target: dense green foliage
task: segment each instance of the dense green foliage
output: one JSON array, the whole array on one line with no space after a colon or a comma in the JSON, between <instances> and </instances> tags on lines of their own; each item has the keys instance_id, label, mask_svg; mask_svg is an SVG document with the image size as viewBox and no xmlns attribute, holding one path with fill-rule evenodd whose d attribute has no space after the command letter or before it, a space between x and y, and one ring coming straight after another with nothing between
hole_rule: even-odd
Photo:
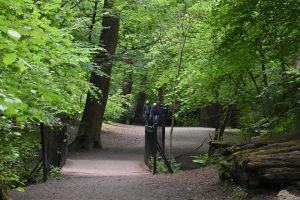
<instances>
[{"instance_id":1,"label":"dense green foliage","mask_svg":"<svg viewBox=\"0 0 300 200\"><path fill-rule=\"evenodd\" d=\"M89 62L90 50L83 42L77 41L69 34L70 30L60 27L59 13L57 13L60 7L60 1L40 1L22 0L14 1L0 0L0 76L0 134L0 186L9 185L19 185L23 180L22 173L18 168L26 163L26 159L37 153L33 147L38 146L38 136L35 138L36 126L42 121L48 124L56 124L62 122L62 120L76 115L82 111L82 97L90 87L86 79L86 71L82 67L84 63Z\"/></svg>"},{"instance_id":2,"label":"dense green foliage","mask_svg":"<svg viewBox=\"0 0 300 200\"><path fill-rule=\"evenodd\" d=\"M283 133L299 120L299 69L295 68L299 53L299 19L295 14L297 6L297 1L263 1L242 1L238 2L222 1L212 7L212 32L214 48L213 51L213 59L220 61L212 66L219 72L214 73L214 79L219 81L216 85L219 89L219 99L224 104L237 103L241 114L240 119L242 127L254 129L268 129L272 132Z\"/></svg>"},{"instance_id":3,"label":"dense green foliage","mask_svg":"<svg viewBox=\"0 0 300 200\"><path fill-rule=\"evenodd\" d=\"M134 118L140 93L145 93L151 102L156 102L160 91L165 103L172 108L178 122L183 122L188 125L198 125L201 120L197 114L199 110L216 103L222 107L220 115L224 115L233 104L239 111L239 126L243 133L250 135L264 130L271 134L284 133L299 122L300 77L299 66L299 28L298 5L296 0L276 1L267 0L239 1L230 0L208 1L184 0L156 0L126 1L116 0L116 11L120 14L121 22L117 53L112 73L109 99L105 115L106 120L116 120L123 117ZM93 53L100 50L97 46L101 29L102 0L94 11L95 2L87 0L78 1L58 0L45 1L25 0L0 0L0 187L18 185L24 180L18 168L31 155L35 153L34 147L38 146L37 126L40 121L49 124L65 123L68 119L77 118L82 113L87 91L91 89L89 82L90 69L101 73L101 69L92 63ZM91 16L95 11L96 15L94 25ZM130 86L126 93L124 88L126 84Z\"/></svg>"},{"instance_id":4,"label":"dense green foliage","mask_svg":"<svg viewBox=\"0 0 300 200\"><path fill-rule=\"evenodd\" d=\"M261 130L267 130L271 133L282 133L290 129L299 119L299 69L296 65L299 57L299 19L296 14L297 8L297 1L263 1L209 1L196 1L155 1L146 3L142 2L131 5L133 9L129 13L125 10L122 16L123 27L119 43L119 52L124 64L119 64L113 76L124 76L124 73L133 73L133 85L132 94L136 96L139 92L143 91L147 93L147 98L153 102L157 100L158 91L162 88L165 103L171 105L175 97L178 98L175 111L178 122L182 121L188 125L197 125L201 119L196 115L190 115L212 104L222 105L221 117L232 104L239 109L239 126L247 132L255 132ZM119 78L111 84L113 88L121 88L123 79ZM136 41L141 42L139 46Z\"/></svg>"}]
</instances>

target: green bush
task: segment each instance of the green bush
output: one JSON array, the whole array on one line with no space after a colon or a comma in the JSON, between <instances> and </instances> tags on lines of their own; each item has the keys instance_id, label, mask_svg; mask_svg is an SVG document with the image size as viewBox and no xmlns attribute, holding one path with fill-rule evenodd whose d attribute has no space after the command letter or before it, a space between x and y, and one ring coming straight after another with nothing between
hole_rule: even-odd
<instances>
[{"instance_id":1,"label":"green bush","mask_svg":"<svg viewBox=\"0 0 300 200\"><path fill-rule=\"evenodd\" d=\"M211 156L206 153L207 154L201 154L198 156L192 156L193 160L192 160L193 162L201 165L214 164L219 163L217 162L218 160L217 156Z\"/></svg>"},{"instance_id":2,"label":"green bush","mask_svg":"<svg viewBox=\"0 0 300 200\"><path fill-rule=\"evenodd\" d=\"M14 132L9 132L0 134L0 189L21 188L26 184L26 180L31 177L29 175L33 168L33 166L37 160L38 154L36 150L40 147L39 140L34 133L26 133Z\"/></svg>"},{"instance_id":3,"label":"green bush","mask_svg":"<svg viewBox=\"0 0 300 200\"><path fill-rule=\"evenodd\" d=\"M49 125L61 123L67 117L69 118L76 115L81 112L83 105L81 102L82 96L90 89L90 85L87 80L86 76L88 71L82 66L90 61L90 48L82 42L75 41L69 30L62 28L58 21L53 15L57 15L60 5L59 1L36 1L28 0L24 1L4 0L0 0L0 19L1 23L0 28L0 83L0 188L4 189L15 188L25 185L28 177L33 166L39 146L38 128L39 122L44 122Z\"/></svg>"},{"instance_id":4,"label":"green bush","mask_svg":"<svg viewBox=\"0 0 300 200\"><path fill-rule=\"evenodd\" d=\"M132 106L132 95L122 95L120 90L118 92L114 94L109 96L108 101L106 107L104 116L105 120L116 120L118 119L128 112Z\"/></svg>"},{"instance_id":5,"label":"green bush","mask_svg":"<svg viewBox=\"0 0 300 200\"><path fill-rule=\"evenodd\" d=\"M157 156L157 172L160 173L169 173L169 171L162 157L161 156ZM172 159L170 164L172 169L174 173L181 171L181 167L180 163L176 162L176 160L174 159ZM153 169L153 159L151 156L150 161L150 165L152 171Z\"/></svg>"},{"instance_id":6,"label":"green bush","mask_svg":"<svg viewBox=\"0 0 300 200\"><path fill-rule=\"evenodd\" d=\"M50 177L51 177L58 180L61 179L61 168L59 167L54 166L50 166Z\"/></svg>"},{"instance_id":7,"label":"green bush","mask_svg":"<svg viewBox=\"0 0 300 200\"><path fill-rule=\"evenodd\" d=\"M205 166L209 164L212 164L216 166L217 168L218 173L220 177L220 179L224 180L231 179L230 176L230 171L227 165L226 161L223 160L220 156L216 155L201 154L198 156L193 156L193 162L194 162L201 165L201 166Z\"/></svg>"}]
</instances>

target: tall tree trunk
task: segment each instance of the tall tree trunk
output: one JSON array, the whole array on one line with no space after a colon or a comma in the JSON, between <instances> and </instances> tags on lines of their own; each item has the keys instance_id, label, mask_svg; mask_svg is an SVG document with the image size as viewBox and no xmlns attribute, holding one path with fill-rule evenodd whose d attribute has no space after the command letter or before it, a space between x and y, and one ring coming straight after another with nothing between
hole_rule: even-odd
<instances>
[{"instance_id":1,"label":"tall tree trunk","mask_svg":"<svg viewBox=\"0 0 300 200\"><path fill-rule=\"evenodd\" d=\"M146 95L145 91L140 91L137 96L135 112L134 119L135 122L140 123L144 122L143 109L143 107L146 101Z\"/></svg>"},{"instance_id":2,"label":"tall tree trunk","mask_svg":"<svg viewBox=\"0 0 300 200\"><path fill-rule=\"evenodd\" d=\"M261 51L259 51L261 57L261 61L262 75L262 80L265 87L269 86L268 85L268 82L266 68L266 61L264 53Z\"/></svg>"},{"instance_id":3,"label":"tall tree trunk","mask_svg":"<svg viewBox=\"0 0 300 200\"><path fill-rule=\"evenodd\" d=\"M219 129L218 134L215 135L214 140L218 140L219 141L223 140L223 136L227 125L230 118L231 117L232 105L229 105L227 109L226 110L225 114L224 119Z\"/></svg>"},{"instance_id":4,"label":"tall tree trunk","mask_svg":"<svg viewBox=\"0 0 300 200\"><path fill-rule=\"evenodd\" d=\"M146 101L146 92L147 76L142 76L141 78L141 82L140 84L142 88L144 88L143 90L138 93L136 99L135 108L134 121L137 123L144 123L144 115L143 111L144 105Z\"/></svg>"},{"instance_id":5,"label":"tall tree trunk","mask_svg":"<svg viewBox=\"0 0 300 200\"><path fill-rule=\"evenodd\" d=\"M132 90L133 81L132 72L130 72L126 74L123 80L122 89L122 95L126 95L131 94ZM130 109L130 106L127 105L129 104L123 103L123 107L126 111L121 117L120 119L122 123L124 123L129 124L130 122L131 116L132 118L132 113Z\"/></svg>"},{"instance_id":6,"label":"tall tree trunk","mask_svg":"<svg viewBox=\"0 0 300 200\"><path fill-rule=\"evenodd\" d=\"M161 86L158 90L158 103L159 105L164 104L164 88L162 87Z\"/></svg>"},{"instance_id":7,"label":"tall tree trunk","mask_svg":"<svg viewBox=\"0 0 300 200\"><path fill-rule=\"evenodd\" d=\"M95 62L97 66L101 66L101 69L104 74L100 74L95 71L94 70L91 74L90 82L98 89L93 94L89 92L87 96L84 112L82 118L79 129L78 137L77 137L75 142L77 147L83 148L90 149L94 147L100 148L102 147L100 137L104 113L108 97L109 88L110 82L110 78L112 66L112 57L115 53L116 48L119 29L119 17L109 14L104 14L102 21L102 31L100 37L99 46L105 49L105 51L102 51L95 55ZM107 11L113 8L113 0L105 0L103 8Z\"/></svg>"}]
</instances>

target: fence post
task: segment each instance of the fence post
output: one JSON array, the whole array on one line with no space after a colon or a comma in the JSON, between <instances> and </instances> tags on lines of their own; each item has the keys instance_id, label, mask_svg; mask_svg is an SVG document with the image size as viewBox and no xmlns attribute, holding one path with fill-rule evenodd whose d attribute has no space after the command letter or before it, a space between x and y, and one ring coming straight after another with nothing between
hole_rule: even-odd
<instances>
[{"instance_id":1,"label":"fence post","mask_svg":"<svg viewBox=\"0 0 300 200\"><path fill-rule=\"evenodd\" d=\"M163 107L162 112L161 118L162 118L161 122L162 130L162 152L165 153L165 127L166 113L166 109L167 108Z\"/></svg>"},{"instance_id":2,"label":"fence post","mask_svg":"<svg viewBox=\"0 0 300 200\"><path fill-rule=\"evenodd\" d=\"M4 198L3 190L1 188L0 190L0 200L3 200Z\"/></svg>"},{"instance_id":3,"label":"fence post","mask_svg":"<svg viewBox=\"0 0 300 200\"><path fill-rule=\"evenodd\" d=\"M67 135L67 126L64 126L62 132L62 137L61 135L63 142L62 140L61 148L61 152L60 163L59 163L61 168L63 166L65 165L68 154L68 150Z\"/></svg>"},{"instance_id":4,"label":"fence post","mask_svg":"<svg viewBox=\"0 0 300 200\"><path fill-rule=\"evenodd\" d=\"M152 144L153 152L153 174L156 174L157 172L157 150L156 146L157 140L157 124L155 124L154 127Z\"/></svg>"},{"instance_id":5,"label":"fence post","mask_svg":"<svg viewBox=\"0 0 300 200\"><path fill-rule=\"evenodd\" d=\"M45 127L44 123L41 123L40 126L41 139L42 153L42 158L43 174L43 180L44 182L47 181L48 166L47 161L47 157L45 136Z\"/></svg>"},{"instance_id":6,"label":"fence post","mask_svg":"<svg viewBox=\"0 0 300 200\"><path fill-rule=\"evenodd\" d=\"M144 155L144 161L147 166L148 164L148 144L147 129L147 125L145 125L145 140Z\"/></svg>"}]
</instances>

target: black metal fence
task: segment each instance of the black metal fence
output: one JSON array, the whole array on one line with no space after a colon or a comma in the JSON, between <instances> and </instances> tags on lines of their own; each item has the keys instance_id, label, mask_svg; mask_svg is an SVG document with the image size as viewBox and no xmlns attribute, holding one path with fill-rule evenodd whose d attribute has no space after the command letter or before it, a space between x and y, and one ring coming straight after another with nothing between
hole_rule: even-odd
<instances>
[{"instance_id":1,"label":"black metal fence","mask_svg":"<svg viewBox=\"0 0 300 200\"><path fill-rule=\"evenodd\" d=\"M36 173L37 175L42 168L43 171L43 181L46 181L48 179L48 175L51 169L51 166L58 167L63 167L66 161L68 154L67 131L67 126L47 126L42 123L40 125L40 137L41 147L40 158L38 162L34 168L31 172L27 181L32 183L32 178Z\"/></svg>"},{"instance_id":2,"label":"black metal fence","mask_svg":"<svg viewBox=\"0 0 300 200\"><path fill-rule=\"evenodd\" d=\"M51 171L50 166L61 167L65 164L67 157L68 153L67 132L67 127L65 126L46 126L42 123L41 125L40 123L41 138L42 154L43 176L43 180L46 181L47 179L48 173Z\"/></svg>"},{"instance_id":3,"label":"black metal fence","mask_svg":"<svg viewBox=\"0 0 300 200\"><path fill-rule=\"evenodd\" d=\"M3 190L1 188L0 190L0 200L4 200L5 196L4 198L5 195Z\"/></svg>"},{"instance_id":4,"label":"black metal fence","mask_svg":"<svg viewBox=\"0 0 300 200\"><path fill-rule=\"evenodd\" d=\"M156 137L157 135L156 130L157 132L157 127L151 126L147 126L146 124L145 129L145 143L144 158L145 164L150 168L151 163L150 162L151 157L154 158L153 156L157 154L156 143L157 138ZM156 162L156 160L152 161L155 162ZM153 168L154 171L154 166ZM155 166L157 165L153 165Z\"/></svg>"},{"instance_id":5,"label":"black metal fence","mask_svg":"<svg viewBox=\"0 0 300 200\"><path fill-rule=\"evenodd\" d=\"M156 130L157 132L157 141L161 148L162 148L162 152L165 153L165 126L163 125L159 126L158 125Z\"/></svg>"},{"instance_id":6,"label":"black metal fence","mask_svg":"<svg viewBox=\"0 0 300 200\"><path fill-rule=\"evenodd\" d=\"M157 162L158 154L160 155L164 162L170 173L173 173L173 171L170 164L165 155L165 127L164 112L161 112L158 118L158 123L151 126L147 125L145 127L145 143L144 158L145 164L149 167L150 171L152 169L154 174L157 173Z\"/></svg>"}]
</instances>

